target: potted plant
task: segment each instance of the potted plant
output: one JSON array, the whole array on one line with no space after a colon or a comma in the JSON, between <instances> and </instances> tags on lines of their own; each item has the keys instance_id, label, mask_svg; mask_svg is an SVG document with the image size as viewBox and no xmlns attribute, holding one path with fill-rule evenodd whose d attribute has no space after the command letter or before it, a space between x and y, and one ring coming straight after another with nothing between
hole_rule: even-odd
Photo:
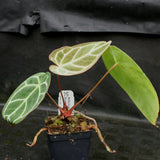
<instances>
[{"instance_id":1,"label":"potted plant","mask_svg":"<svg viewBox=\"0 0 160 160\"><path fill-rule=\"evenodd\" d=\"M48 145L54 149L53 154L51 150L51 159L71 159L88 159L88 153L82 153L88 150L89 144L86 138L90 138L91 132L92 129L96 130L101 141L110 153L114 153L115 151L110 149L104 140L96 122L96 120L81 113L75 110L78 105L85 102L91 94L109 73L125 91L145 117L154 125L156 126L156 122L159 110L159 103L156 91L150 81L140 68L128 55L118 48L111 45L111 41L108 42L102 41L90 42L77 45L71 47L67 46L54 50L49 56L49 60L55 64L49 67L50 71L57 75L58 85L63 102L63 107L61 108L48 92L48 89L50 85L51 76L51 72L42 72L32 75L23 82L17 88L12 94L6 103L2 111L2 115L5 120L11 124L15 125L24 120L27 115L39 106L46 94L47 94L59 110L61 114L52 116L48 116L45 121L45 126L36 135L32 144L26 144L29 146L33 146L36 142L38 135L43 131L48 131L48 139L52 142ZM107 71L104 75L98 82L83 98L70 108L66 105L61 88L59 76L71 76L83 73L90 69L99 59L101 56ZM64 146L66 153L61 154L62 146ZM64 154L65 158L60 157ZM84 141L84 145L80 143ZM68 150L70 146L72 150ZM60 150L60 154L56 153Z\"/></svg>"}]
</instances>

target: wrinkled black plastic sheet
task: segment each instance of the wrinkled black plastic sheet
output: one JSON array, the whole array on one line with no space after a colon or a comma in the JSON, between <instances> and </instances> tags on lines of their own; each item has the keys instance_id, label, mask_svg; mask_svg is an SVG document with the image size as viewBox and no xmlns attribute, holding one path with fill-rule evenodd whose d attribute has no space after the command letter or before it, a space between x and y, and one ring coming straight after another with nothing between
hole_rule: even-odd
<instances>
[{"instance_id":1,"label":"wrinkled black plastic sheet","mask_svg":"<svg viewBox=\"0 0 160 160\"><path fill-rule=\"evenodd\" d=\"M1 0L0 11L0 32L16 32L21 34L26 35L31 31L33 26L39 25L41 33L50 32L108 32L122 32L139 33L156 34L160 34L160 0L77 0L79 1L71 0L35 0Z\"/></svg>"}]
</instances>

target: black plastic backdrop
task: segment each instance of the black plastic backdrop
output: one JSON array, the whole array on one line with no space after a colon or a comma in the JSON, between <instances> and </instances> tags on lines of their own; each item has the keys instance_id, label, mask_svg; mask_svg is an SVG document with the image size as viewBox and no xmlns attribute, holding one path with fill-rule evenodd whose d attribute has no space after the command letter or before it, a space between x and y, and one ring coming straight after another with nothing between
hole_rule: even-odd
<instances>
[{"instance_id":1,"label":"black plastic backdrop","mask_svg":"<svg viewBox=\"0 0 160 160\"><path fill-rule=\"evenodd\" d=\"M81 0L77 1L73 0L35 0L7 0L3 1L1 0L0 13L0 31L5 32L17 32L22 34L27 35L34 25L40 25L40 32L66 31L79 32L96 32L94 31L103 32L126 32L141 33L156 34L160 34L160 0L96 0Z\"/></svg>"},{"instance_id":2,"label":"black plastic backdrop","mask_svg":"<svg viewBox=\"0 0 160 160\"><path fill-rule=\"evenodd\" d=\"M7 32L20 33L27 36L23 36L18 34L0 33L0 90L0 102L4 102L17 86L21 82L32 74L42 71L48 71L48 67L50 64L48 57L49 53L54 49L58 48L65 45L73 45L84 42L93 41L106 40L104 41L112 40L114 45L116 45L128 53L142 68L147 75L151 80L157 91L160 97L160 90L159 86L160 80L160 76L159 72L160 68L160 35L159 37L160 29L159 25L160 17L160 1L142 0L133 0L127 1L121 0L113 0L107 1L103 0L85 1L80 0L76 2L73 0L63 1L59 0L55 1L51 0L40 1L26 0L6 0L5 3L1 3L0 10L0 31ZM100 112L100 114L107 113L119 114L131 116L142 117L141 114L121 88L117 85L115 81L109 76L95 91L92 96L83 107L95 113ZM90 70L81 75L70 77L61 77L62 89L70 89L74 91L76 99L77 100L83 97L106 71L101 60ZM55 98L58 94L58 88L55 86L56 82L56 77L52 76L52 84L49 91ZM138 33L148 33L146 34L136 34Z\"/></svg>"}]
</instances>

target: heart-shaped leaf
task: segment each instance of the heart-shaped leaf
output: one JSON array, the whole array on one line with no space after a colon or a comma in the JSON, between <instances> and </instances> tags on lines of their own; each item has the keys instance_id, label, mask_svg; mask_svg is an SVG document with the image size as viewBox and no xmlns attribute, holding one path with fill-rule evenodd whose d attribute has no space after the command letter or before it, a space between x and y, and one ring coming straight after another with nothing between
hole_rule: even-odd
<instances>
[{"instance_id":1,"label":"heart-shaped leaf","mask_svg":"<svg viewBox=\"0 0 160 160\"><path fill-rule=\"evenodd\" d=\"M94 42L84 43L77 45L71 47L67 46L57 49L52 52L49 57L50 61L51 61L56 64L50 66L50 71L54 73L59 75L63 75L67 76L79 74L84 72L90 69L98 60L104 52L110 45L111 41L107 42L103 41L98 41L100 42Z\"/></svg>"},{"instance_id":2,"label":"heart-shaped leaf","mask_svg":"<svg viewBox=\"0 0 160 160\"><path fill-rule=\"evenodd\" d=\"M42 72L31 76L18 86L17 88L12 94L6 103L3 109L2 114L3 118L7 121L12 124L16 124L23 120L28 114L38 107L38 106L43 99L45 95L48 90L50 83L50 81L51 77L49 72L44 73Z\"/></svg>"},{"instance_id":3,"label":"heart-shaped leaf","mask_svg":"<svg viewBox=\"0 0 160 160\"><path fill-rule=\"evenodd\" d=\"M118 48L114 46L110 46L106 52L104 53L102 57L105 65L107 69L108 69L116 63L117 63L117 65L110 73L112 76L125 91L133 101L146 118L154 125L156 124L157 116L158 118L159 106L159 102L156 91L150 81L144 73L136 63L126 54L121 50Z\"/></svg>"}]
</instances>

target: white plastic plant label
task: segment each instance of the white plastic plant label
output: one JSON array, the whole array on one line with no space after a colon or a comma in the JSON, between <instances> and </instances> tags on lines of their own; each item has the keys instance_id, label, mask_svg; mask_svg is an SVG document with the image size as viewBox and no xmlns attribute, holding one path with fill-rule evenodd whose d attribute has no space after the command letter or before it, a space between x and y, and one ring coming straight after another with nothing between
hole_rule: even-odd
<instances>
[{"instance_id":1,"label":"white plastic plant label","mask_svg":"<svg viewBox=\"0 0 160 160\"><path fill-rule=\"evenodd\" d=\"M75 101L74 94L72 90L62 90L62 95L63 93L64 100L66 103L68 110L74 105ZM59 91L58 104L62 109L63 107L63 102L62 97L60 92ZM58 114L60 114L59 108L58 110Z\"/></svg>"}]
</instances>

